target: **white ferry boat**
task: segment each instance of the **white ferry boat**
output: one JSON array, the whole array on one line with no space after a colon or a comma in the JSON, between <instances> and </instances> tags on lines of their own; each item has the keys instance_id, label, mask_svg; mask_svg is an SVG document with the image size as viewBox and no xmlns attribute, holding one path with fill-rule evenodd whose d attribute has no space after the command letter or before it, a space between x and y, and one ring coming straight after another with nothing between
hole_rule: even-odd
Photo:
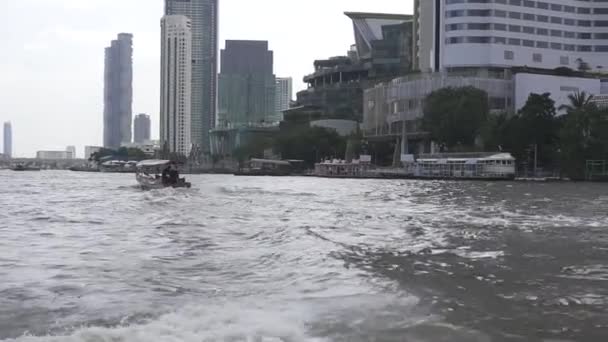
<instances>
[{"instance_id":1,"label":"white ferry boat","mask_svg":"<svg viewBox=\"0 0 608 342\"><path fill-rule=\"evenodd\" d=\"M394 168L383 168L375 167L368 162L358 160L348 163L342 160L336 160L326 161L316 164L312 176L332 178L379 178L420 179L449 179L472 180L514 180L516 171L515 159L510 153L469 153L467 154L454 154L422 155L415 159L411 156L404 161L402 167Z\"/></svg>"},{"instance_id":2,"label":"white ferry boat","mask_svg":"<svg viewBox=\"0 0 608 342\"><path fill-rule=\"evenodd\" d=\"M422 155L413 162L406 162L404 165L407 174L414 178L454 179L510 180L515 179L516 170L515 159L510 153L498 153L496 154L455 154L433 155Z\"/></svg>"}]
</instances>

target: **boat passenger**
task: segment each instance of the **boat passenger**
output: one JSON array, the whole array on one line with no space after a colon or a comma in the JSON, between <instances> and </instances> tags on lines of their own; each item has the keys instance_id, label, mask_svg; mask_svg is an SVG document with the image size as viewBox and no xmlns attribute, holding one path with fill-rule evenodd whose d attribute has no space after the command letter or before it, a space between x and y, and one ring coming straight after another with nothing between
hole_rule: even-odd
<instances>
[{"instance_id":1,"label":"boat passenger","mask_svg":"<svg viewBox=\"0 0 608 342\"><path fill-rule=\"evenodd\" d=\"M179 180L179 173L178 171L177 166L175 163L171 163L173 164L170 164L169 177L169 184L174 185L178 184Z\"/></svg>"},{"instance_id":2,"label":"boat passenger","mask_svg":"<svg viewBox=\"0 0 608 342\"><path fill-rule=\"evenodd\" d=\"M163 170L161 175L162 183L162 184L166 185L171 184L170 181L171 164L168 164Z\"/></svg>"}]
</instances>

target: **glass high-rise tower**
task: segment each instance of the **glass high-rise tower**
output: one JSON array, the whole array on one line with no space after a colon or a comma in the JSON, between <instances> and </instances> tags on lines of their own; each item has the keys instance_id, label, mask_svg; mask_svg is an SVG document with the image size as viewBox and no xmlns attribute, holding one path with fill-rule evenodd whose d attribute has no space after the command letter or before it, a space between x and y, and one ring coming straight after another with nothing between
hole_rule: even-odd
<instances>
[{"instance_id":1,"label":"glass high-rise tower","mask_svg":"<svg viewBox=\"0 0 608 342\"><path fill-rule=\"evenodd\" d=\"M191 141L194 146L204 152L208 152L210 146L209 131L216 126L217 94L218 48L218 0L165 0L165 15L183 15L191 19L192 31L192 72L191 117Z\"/></svg>"},{"instance_id":2,"label":"glass high-rise tower","mask_svg":"<svg viewBox=\"0 0 608 342\"><path fill-rule=\"evenodd\" d=\"M109 148L116 149L120 147L122 143L130 143L132 135L132 87L133 71L132 64L133 46L132 48L133 34L121 33L116 40L112 41L110 46L105 49L104 93L104 147Z\"/></svg>"}]
</instances>

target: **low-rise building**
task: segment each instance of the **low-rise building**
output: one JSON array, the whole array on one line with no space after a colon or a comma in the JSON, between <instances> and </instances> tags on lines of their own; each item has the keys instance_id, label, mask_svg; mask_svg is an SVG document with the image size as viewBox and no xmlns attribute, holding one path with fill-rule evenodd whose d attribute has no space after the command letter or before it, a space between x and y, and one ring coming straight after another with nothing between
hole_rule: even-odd
<instances>
[{"instance_id":1,"label":"low-rise building","mask_svg":"<svg viewBox=\"0 0 608 342\"><path fill-rule=\"evenodd\" d=\"M51 160L63 160L74 159L74 158L73 154L69 151L38 151L36 155L36 159Z\"/></svg>"},{"instance_id":2,"label":"low-rise building","mask_svg":"<svg viewBox=\"0 0 608 342\"><path fill-rule=\"evenodd\" d=\"M153 140L149 140L141 143L124 143L120 146L122 147L129 148L135 148L140 150L144 152L146 155L151 156L155 155L156 152L160 150L160 142L158 141Z\"/></svg>"}]
</instances>

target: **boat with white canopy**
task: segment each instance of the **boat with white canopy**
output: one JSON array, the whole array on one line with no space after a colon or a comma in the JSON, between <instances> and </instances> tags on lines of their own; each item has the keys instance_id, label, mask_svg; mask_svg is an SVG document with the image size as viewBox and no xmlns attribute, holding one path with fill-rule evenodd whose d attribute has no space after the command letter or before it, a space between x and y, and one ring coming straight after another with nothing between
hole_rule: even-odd
<instances>
[{"instance_id":1,"label":"boat with white canopy","mask_svg":"<svg viewBox=\"0 0 608 342\"><path fill-rule=\"evenodd\" d=\"M168 160L145 160L140 162L136 166L136 179L137 181L143 189L160 189L169 187L176 188L191 188L191 183L187 182L185 178L179 178L176 165L172 162Z\"/></svg>"}]
</instances>

